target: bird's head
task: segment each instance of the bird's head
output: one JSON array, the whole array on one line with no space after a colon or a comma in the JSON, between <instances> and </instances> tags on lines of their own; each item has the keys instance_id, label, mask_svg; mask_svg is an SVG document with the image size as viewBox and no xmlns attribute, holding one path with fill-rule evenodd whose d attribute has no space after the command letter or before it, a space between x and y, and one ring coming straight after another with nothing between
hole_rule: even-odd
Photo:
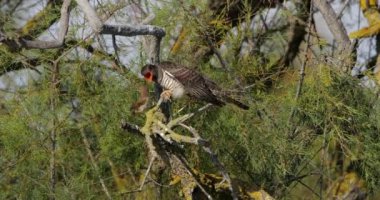
<instances>
[{"instance_id":1,"label":"bird's head","mask_svg":"<svg viewBox=\"0 0 380 200\"><path fill-rule=\"evenodd\" d=\"M141 71L141 75L143 75L145 80L147 80L149 82L157 82L159 74L159 71L158 66L152 64L148 64L144 66Z\"/></svg>"}]
</instances>

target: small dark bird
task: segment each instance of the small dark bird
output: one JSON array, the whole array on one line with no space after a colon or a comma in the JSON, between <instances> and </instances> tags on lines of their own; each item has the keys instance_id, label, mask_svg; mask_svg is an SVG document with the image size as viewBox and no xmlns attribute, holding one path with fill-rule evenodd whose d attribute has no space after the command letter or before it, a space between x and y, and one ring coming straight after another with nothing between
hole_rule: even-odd
<instances>
[{"instance_id":1,"label":"small dark bird","mask_svg":"<svg viewBox=\"0 0 380 200\"><path fill-rule=\"evenodd\" d=\"M237 106L242 109L246 110L250 107L236 100L229 96L218 87L216 83L206 77L203 76L198 72L192 69L170 62L163 62L157 65L149 64L146 65L142 68L141 73L147 81L152 82L152 81L157 83L167 91L168 91L174 99L180 98L186 94L197 99L220 106L223 106L227 103L231 103Z\"/></svg>"}]
</instances>

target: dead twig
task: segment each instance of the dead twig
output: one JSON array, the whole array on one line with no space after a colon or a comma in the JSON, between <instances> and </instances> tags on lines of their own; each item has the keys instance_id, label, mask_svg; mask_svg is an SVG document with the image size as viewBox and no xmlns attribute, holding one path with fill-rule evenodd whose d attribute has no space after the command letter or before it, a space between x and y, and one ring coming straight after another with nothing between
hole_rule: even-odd
<instances>
[{"instance_id":1,"label":"dead twig","mask_svg":"<svg viewBox=\"0 0 380 200\"><path fill-rule=\"evenodd\" d=\"M33 48L44 49L57 48L63 46L68 29L69 15L69 8L71 1L72 0L65 0L61 8L61 17L59 21L60 26L59 28L58 39L54 41L29 40L21 38L22 39L17 39L13 40L6 37L4 33L0 32L1 37L0 35L1 40L0 42L2 42L6 44L10 47L14 49L27 48Z\"/></svg>"},{"instance_id":2,"label":"dead twig","mask_svg":"<svg viewBox=\"0 0 380 200\"><path fill-rule=\"evenodd\" d=\"M338 44L338 50L340 54L342 52L351 46L351 42L348 36L345 28L343 24L336 14L332 7L331 6L327 1L323 0L313 0L313 2L314 6L318 8L326 22L329 28Z\"/></svg>"},{"instance_id":3,"label":"dead twig","mask_svg":"<svg viewBox=\"0 0 380 200\"><path fill-rule=\"evenodd\" d=\"M115 54L116 59L117 63L120 63L121 62L118 52L119 49L116 42L116 37L113 33L112 35L112 43Z\"/></svg>"},{"instance_id":4,"label":"dead twig","mask_svg":"<svg viewBox=\"0 0 380 200\"><path fill-rule=\"evenodd\" d=\"M230 192L233 199L236 200L238 199L238 197L235 191L230 177L222 163L221 163L217 157L218 156L214 153L213 152L209 146L209 142L205 143L200 144L200 145L205 152L208 153L214 166L216 166L222 174L223 176L223 180L218 184L221 184L225 182L223 181L227 181ZM199 140L203 140L200 136L197 130L190 126L188 126L182 123L180 123L180 125L192 133L195 138L199 138Z\"/></svg>"},{"instance_id":5,"label":"dead twig","mask_svg":"<svg viewBox=\"0 0 380 200\"><path fill-rule=\"evenodd\" d=\"M207 42L209 46L212 51L216 56L220 63L222 67L225 71L230 72L230 69L227 63L223 58L220 52L219 51L211 41L210 39L207 39Z\"/></svg>"},{"instance_id":6,"label":"dead twig","mask_svg":"<svg viewBox=\"0 0 380 200\"><path fill-rule=\"evenodd\" d=\"M223 176L223 180L219 184L215 184L215 188L224 183L225 180L228 184L228 187L234 200L238 198L231 181L231 179L224 167L218 159L216 154L212 152L211 148L209 146L209 142L201 138L198 132L190 126L183 124L183 122L195 115L194 114L205 110L212 105L208 104L200 108L195 112L186 114L170 121L166 124L163 123L164 118L161 110L159 109L163 101L162 96L156 105L145 113L146 119L144 126L140 128L136 125L125 123L121 126L125 129L135 133L139 132L145 136L145 139L152 158L139 189L126 192L127 193L138 192L142 191L144 185L152 164L155 159L160 157L153 142L158 137L152 137L156 135L163 139L161 143L164 150L170 155L171 159L175 158L179 160L180 166L182 165L191 176L191 178L205 195L208 199L212 199L211 195L209 194L198 180L197 176L189 166L186 160L182 155L178 155L174 149L172 144L188 143L197 145L203 148L205 152L209 154L214 165L219 169ZM179 125L183 127L193 134L193 137L181 135L172 130L172 128ZM167 145L164 143L167 142Z\"/></svg>"},{"instance_id":7,"label":"dead twig","mask_svg":"<svg viewBox=\"0 0 380 200\"><path fill-rule=\"evenodd\" d=\"M346 8L350 2L350 0L346 0L343 5L340 11L338 12L337 17L339 20L343 15L343 13Z\"/></svg>"},{"instance_id":8,"label":"dead twig","mask_svg":"<svg viewBox=\"0 0 380 200\"><path fill-rule=\"evenodd\" d=\"M309 58L308 55L308 51L310 47L310 34L312 26L312 24L313 4L310 4L309 18L308 25L308 30L306 42L305 57L305 58L301 66L299 74L300 76L298 83L296 92L295 99L296 104L297 104L301 94L305 75L305 68ZM291 123L296 112L297 105L296 105L292 107L291 113L288 120L288 123ZM295 129L295 125L291 125L291 131L289 135L290 139L294 138L296 136L294 135Z\"/></svg>"},{"instance_id":9,"label":"dead twig","mask_svg":"<svg viewBox=\"0 0 380 200\"><path fill-rule=\"evenodd\" d=\"M147 176L148 178L149 172L150 172L154 162L157 158L157 156L152 156L154 157L151 157L148 167L145 173L142 181L139 188L134 190L123 192L120 194L127 194L139 192L144 191L142 190L146 182Z\"/></svg>"},{"instance_id":10,"label":"dead twig","mask_svg":"<svg viewBox=\"0 0 380 200\"><path fill-rule=\"evenodd\" d=\"M204 193L206 197L210 200L214 199L213 198L206 190L198 180L196 175L193 171L189 166L185 158L181 156L175 155L175 158L177 158L179 162L183 165L189 174L190 175L192 176L194 181L202 192Z\"/></svg>"},{"instance_id":11,"label":"dead twig","mask_svg":"<svg viewBox=\"0 0 380 200\"><path fill-rule=\"evenodd\" d=\"M106 195L108 199L112 199L112 198L106 185L105 184L104 180L101 176L100 172L99 167L96 161L90 146L90 144L87 138L84 128L82 127L80 132L81 132L83 142L86 150L96 174L97 174L98 178L103 190Z\"/></svg>"},{"instance_id":12,"label":"dead twig","mask_svg":"<svg viewBox=\"0 0 380 200\"><path fill-rule=\"evenodd\" d=\"M213 105L209 103L204 106L195 111L196 112L186 114L179 117L171 120L171 121L168 122L167 127L170 128L174 127L175 125L179 125L179 124L184 122L192 117L196 114L203 111L212 106Z\"/></svg>"}]
</instances>

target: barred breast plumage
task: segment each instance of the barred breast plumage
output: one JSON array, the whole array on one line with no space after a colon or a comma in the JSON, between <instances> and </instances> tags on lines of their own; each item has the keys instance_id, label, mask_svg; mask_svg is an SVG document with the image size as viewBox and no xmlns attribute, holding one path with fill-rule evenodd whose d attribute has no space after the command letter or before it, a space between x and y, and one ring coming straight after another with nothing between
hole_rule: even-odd
<instances>
[{"instance_id":1,"label":"barred breast plumage","mask_svg":"<svg viewBox=\"0 0 380 200\"><path fill-rule=\"evenodd\" d=\"M158 65L154 65L150 64L146 65L142 68L141 73L147 80L156 82L162 86L165 90L171 90L173 98L178 98L186 94L197 99L211 103L219 106L223 106L227 103L231 103L243 109L249 109L248 106L238 101L223 93L221 88L215 83L211 80L203 76L195 70L170 62L163 62Z\"/></svg>"},{"instance_id":2,"label":"barred breast plumage","mask_svg":"<svg viewBox=\"0 0 380 200\"><path fill-rule=\"evenodd\" d=\"M185 93L185 89L183 85L169 72L165 71L163 71L163 74L160 84L163 88L167 90L171 90L172 94L172 97L176 99L182 97Z\"/></svg>"}]
</instances>

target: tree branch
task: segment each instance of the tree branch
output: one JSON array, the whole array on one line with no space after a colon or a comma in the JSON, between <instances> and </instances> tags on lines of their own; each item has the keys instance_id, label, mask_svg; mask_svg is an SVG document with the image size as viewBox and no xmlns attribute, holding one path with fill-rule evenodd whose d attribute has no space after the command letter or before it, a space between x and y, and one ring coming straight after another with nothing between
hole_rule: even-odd
<instances>
[{"instance_id":1,"label":"tree branch","mask_svg":"<svg viewBox=\"0 0 380 200\"><path fill-rule=\"evenodd\" d=\"M308 55L308 51L310 48L311 29L312 27L313 4L310 4L309 14L308 29L306 42L305 57L301 66L299 74L300 76L297 87L295 98L295 102L298 103L298 101L301 95L303 85L305 74L305 68L307 63L309 59ZM297 105L296 105L292 107L291 113L288 120L288 123L292 122L293 118L294 117L296 113L296 109ZM296 129L294 124L291 124L291 129L289 134L288 137L292 139L295 137L294 133Z\"/></svg>"},{"instance_id":2,"label":"tree branch","mask_svg":"<svg viewBox=\"0 0 380 200\"><path fill-rule=\"evenodd\" d=\"M62 46L63 46L65 38L66 35L68 30L69 14L69 8L71 1L72 0L64 0L61 10L61 17L59 21L60 26L58 35L58 39L54 41L50 41L30 40L22 38L13 39L7 38L3 32L0 32L0 42L4 43L13 49L30 48L45 49L58 48Z\"/></svg>"},{"instance_id":3,"label":"tree branch","mask_svg":"<svg viewBox=\"0 0 380 200\"><path fill-rule=\"evenodd\" d=\"M102 30L98 33L103 34L109 34L125 36L130 37L128 36L148 35L152 35L161 38L165 36L165 32L162 28L150 25L139 25L131 26L125 25L121 26L117 25L102 25Z\"/></svg>"},{"instance_id":4,"label":"tree branch","mask_svg":"<svg viewBox=\"0 0 380 200\"><path fill-rule=\"evenodd\" d=\"M214 188L218 186L223 184L223 188L230 190L233 199L238 199L238 195L236 193L235 188L232 184L231 179L224 167L218 159L216 154L214 154L209 146L209 142L200 137L197 131L193 128L189 126L184 125L183 122L192 117L197 112L203 111L212 104L208 104L202 107L195 112L186 114L170 121L165 125L162 121L162 114L159 108L162 102L162 96L156 105L145 113L146 117L145 125L141 129L136 125L129 124L124 122L122 126L123 128L135 133L139 132L144 135L147 143L148 148L152 155L152 158L159 156L153 143L154 137L151 136L157 135L161 137L169 145L162 144L168 153L176 158L180 160L182 167L185 167L188 172L205 195L210 199L212 198L203 187L197 179L196 174L191 170L183 156L178 156L172 148L172 144L181 143L186 143L198 145L204 149L204 151L210 155L212 162L215 166L215 167L219 169L223 176L223 180L219 183L212 184ZM193 137L185 136L179 134L170 129L178 125L181 125L186 129L193 134ZM143 182L140 188L130 192L137 192L141 191L144 181ZM222 183L227 180L227 185Z\"/></svg>"},{"instance_id":5,"label":"tree branch","mask_svg":"<svg viewBox=\"0 0 380 200\"><path fill-rule=\"evenodd\" d=\"M188 174L192 177L194 181L199 188L204 194L207 198L207 199L212 200L213 198L206 190L200 182L196 177L197 177L196 175L189 165L184 157L182 156L175 155L174 157L179 161L186 170ZM185 195L186 197L186 194Z\"/></svg>"},{"instance_id":6,"label":"tree branch","mask_svg":"<svg viewBox=\"0 0 380 200\"><path fill-rule=\"evenodd\" d=\"M80 130L82 137L83 142L88 155L90 159L92 165L96 174L97 174L98 178L103 190L106 195L108 199L112 199L112 198L107 187L106 186L104 180L101 176L98 164L97 164L94 156L91 149L90 144L87 138L85 131L83 127L81 127Z\"/></svg>"},{"instance_id":7,"label":"tree branch","mask_svg":"<svg viewBox=\"0 0 380 200\"><path fill-rule=\"evenodd\" d=\"M65 3L61 0L48 0L48 2L44 9L39 12L23 26L21 30L19 31L20 37L27 39L29 39L36 38L59 19L59 8ZM18 2L21 4L22 2L23 1Z\"/></svg>"},{"instance_id":8,"label":"tree branch","mask_svg":"<svg viewBox=\"0 0 380 200\"><path fill-rule=\"evenodd\" d=\"M76 0L76 1L83 12L84 12L85 16L89 23L91 27L96 33L100 33L100 32L103 28L103 23L99 17L98 16L96 12L91 6L87 0Z\"/></svg>"},{"instance_id":9,"label":"tree branch","mask_svg":"<svg viewBox=\"0 0 380 200\"><path fill-rule=\"evenodd\" d=\"M79 6L85 14L86 17L95 33L104 34L119 35L128 37L132 36L145 35L150 35L155 36L154 51L151 59L153 63L159 63L160 59L159 60L160 50L160 44L162 37L164 37L166 33L162 28L150 25L138 25L134 26L122 25L124 26L102 24L104 23L101 20L97 15L95 10L91 7L87 0L77 0ZM150 18L143 22L145 23L150 20Z\"/></svg>"},{"instance_id":10,"label":"tree branch","mask_svg":"<svg viewBox=\"0 0 380 200\"><path fill-rule=\"evenodd\" d=\"M77 0L77 2L80 7L85 14L86 17L89 22L91 27L96 33L117 35L126 36L148 35L152 35L158 38L157 43L161 42L161 38L165 36L165 32L162 28L150 25L143 25L133 26L103 25L101 20L97 15L95 11L89 4L87 0ZM69 14L69 8L71 0L65 0L62 6L61 10L60 27L60 31L58 35L58 40L52 41L29 40L21 38L15 39L7 38L3 32L0 32L0 41L8 45L13 49L28 48L46 49L57 48L62 47L64 43L64 39L67 33L68 28ZM159 50L159 45L156 45L156 51ZM157 55L153 59L159 60Z\"/></svg>"},{"instance_id":11,"label":"tree branch","mask_svg":"<svg viewBox=\"0 0 380 200\"><path fill-rule=\"evenodd\" d=\"M329 28L338 44L338 49L340 52L347 49L348 48L350 48L351 44L350 40L344 27L343 24L336 14L333 9L326 0L313 0L313 4L318 8L326 22Z\"/></svg>"},{"instance_id":12,"label":"tree branch","mask_svg":"<svg viewBox=\"0 0 380 200\"><path fill-rule=\"evenodd\" d=\"M229 190L230 190L231 194L233 199L236 200L238 199L238 197L235 190L230 177L222 163L219 160L217 156L210 148L208 143L203 143L201 146L204 151L209 154L212 162L219 170L222 174L223 176L223 180L218 184L222 184L225 181L227 181ZM197 130L190 126L184 125L182 122L180 125L188 130L188 131L192 133L195 138L197 138L202 139L199 134Z\"/></svg>"}]
</instances>

